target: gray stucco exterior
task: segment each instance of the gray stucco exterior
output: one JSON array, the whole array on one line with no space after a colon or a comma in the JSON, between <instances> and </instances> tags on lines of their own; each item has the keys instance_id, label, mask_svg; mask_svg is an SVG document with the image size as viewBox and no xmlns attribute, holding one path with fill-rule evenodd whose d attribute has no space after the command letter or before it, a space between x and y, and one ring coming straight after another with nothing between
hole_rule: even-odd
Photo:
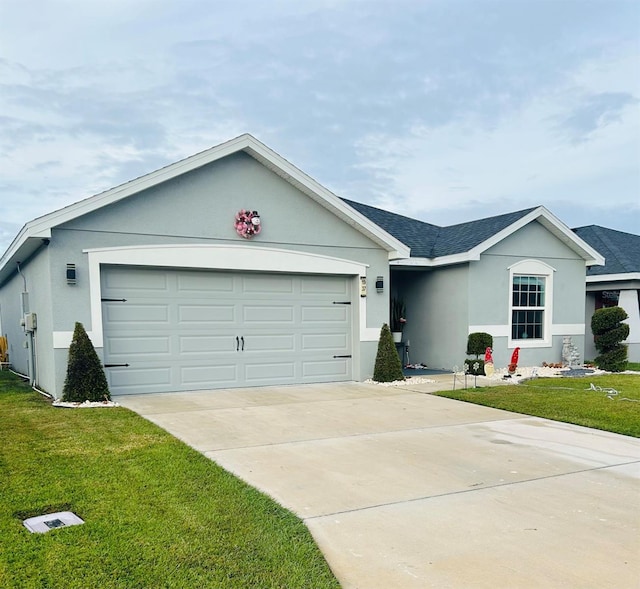
<instances>
[{"instance_id":1,"label":"gray stucco exterior","mask_svg":"<svg viewBox=\"0 0 640 589\"><path fill-rule=\"evenodd\" d=\"M350 355L335 355L331 358L349 358L350 368L345 377L361 381L372 376L381 326L389 321L389 296L402 297L408 309L403 341L410 343L410 361L448 370L464 363L468 333L485 330L493 335L495 367L505 367L515 346L521 347L520 363L528 365L561 361L562 337L570 336L584 359L585 307L585 265L603 264L602 257L541 206L450 227L440 227L338 198L248 134L229 142L28 223L0 260L0 325L9 342L10 360L15 370L30 377L33 384L57 397L61 396L74 323L82 322L103 360L111 353L105 344L101 277L108 266L120 266L246 273L267 274L339 276L351 299L328 304L350 304L351 315L341 334L351 342ZM544 337L522 342L511 328L511 291L513 274L547 276ZM258 211L262 220L261 233L248 241L234 231L235 214L242 208ZM28 333L20 323L25 312L37 313L37 329ZM76 266L76 284L69 284L65 272L68 264ZM374 287L378 277L385 283L381 292ZM29 308L22 306L25 283Z\"/></svg>"},{"instance_id":2,"label":"gray stucco exterior","mask_svg":"<svg viewBox=\"0 0 640 589\"><path fill-rule=\"evenodd\" d=\"M407 322L402 339L410 344L410 358L413 363L422 363L432 368L443 369L451 369L456 362L461 366L463 361L469 322L469 277L468 264L461 264L435 270L393 271L392 280L397 295L405 300L407 308Z\"/></svg>"},{"instance_id":3,"label":"gray stucco exterior","mask_svg":"<svg viewBox=\"0 0 640 589\"><path fill-rule=\"evenodd\" d=\"M434 368L450 369L455 365L461 367L464 361L468 334L475 331L486 331L494 337L494 362L497 367L506 367L516 346L521 347L519 364L528 366L562 361L562 341L564 336L570 336L584 358L584 314L585 260L538 222L533 221L507 237L481 254L479 260L439 268L394 270L392 277L394 288L406 300L408 320L403 339L410 342L411 361L424 363ZM510 315L509 304L511 293L510 267L527 260L534 260L552 268L553 285L550 328L551 332L548 342L510 341Z\"/></svg>"},{"instance_id":4,"label":"gray stucco exterior","mask_svg":"<svg viewBox=\"0 0 640 589\"><path fill-rule=\"evenodd\" d=\"M3 332L8 336L10 359L15 370L24 374L36 374L35 385L59 398L66 373L68 345L58 343L72 331L76 321L82 322L92 338L98 327L92 323L96 311L91 309L91 272L87 250L145 246L158 247L160 257L167 246L232 246L238 250L288 251L311 255L308 266L296 270L315 274L314 263L317 257L350 261L362 267L371 286L379 275L389 283L388 251L245 152L238 152L116 202L99 208L52 228L50 237L21 269L26 282L29 295L29 311L37 313L38 325L33 343L36 362L35 368L30 367L28 350L22 346L30 339L20 325L23 277L15 271L0 289L0 300ZM359 276L353 275L353 375L358 381L372 376L380 326L388 320L388 297L369 287L364 316L360 318ZM233 220L241 207L259 211L262 221L262 232L251 240L244 239L235 232ZM76 264L77 284L67 285L65 274L66 264ZM95 342L98 355L103 353L99 342Z\"/></svg>"}]
</instances>

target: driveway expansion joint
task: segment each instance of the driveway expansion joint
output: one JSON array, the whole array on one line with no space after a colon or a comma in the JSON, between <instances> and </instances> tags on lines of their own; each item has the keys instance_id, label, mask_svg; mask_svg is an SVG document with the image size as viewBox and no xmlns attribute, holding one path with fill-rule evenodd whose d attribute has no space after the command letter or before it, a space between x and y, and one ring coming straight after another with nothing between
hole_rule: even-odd
<instances>
[{"instance_id":1,"label":"driveway expansion joint","mask_svg":"<svg viewBox=\"0 0 640 589\"><path fill-rule=\"evenodd\" d=\"M508 416L501 419L489 420L478 420L449 424L444 424L407 428L403 428L395 430L376 431L339 435L315 438L307 438L303 439L269 443L262 443L250 445L229 447L213 449L195 448L199 451L209 453L248 449L253 449L263 447L273 447L307 443L346 439L384 436L407 432L431 431L439 429L445 429L483 424L489 424L514 419Z\"/></svg>"},{"instance_id":2,"label":"driveway expansion joint","mask_svg":"<svg viewBox=\"0 0 640 589\"><path fill-rule=\"evenodd\" d=\"M563 473L561 473L502 483L485 486L481 483L472 484L470 488L454 491L384 503L352 509L343 510L325 514L305 517L300 516L303 521L308 521L353 513L363 512L380 508L412 503L445 497L477 492L499 488L526 484L538 481L545 480L556 479L583 473L599 471L624 466L628 466L636 464L640 465L640 459L627 462L600 466Z\"/></svg>"}]
</instances>

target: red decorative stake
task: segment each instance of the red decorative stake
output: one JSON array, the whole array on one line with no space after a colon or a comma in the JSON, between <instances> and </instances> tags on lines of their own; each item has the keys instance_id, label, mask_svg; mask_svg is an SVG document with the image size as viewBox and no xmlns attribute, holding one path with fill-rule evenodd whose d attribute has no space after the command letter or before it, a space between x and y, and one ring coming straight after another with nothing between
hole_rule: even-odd
<instances>
[{"instance_id":1,"label":"red decorative stake","mask_svg":"<svg viewBox=\"0 0 640 589\"><path fill-rule=\"evenodd\" d=\"M520 347L516 347L512 355L510 363L515 365L517 366L519 358L519 353Z\"/></svg>"},{"instance_id":2,"label":"red decorative stake","mask_svg":"<svg viewBox=\"0 0 640 589\"><path fill-rule=\"evenodd\" d=\"M516 372L519 357L519 353L520 347L516 347L512 355L510 365L509 363L508 370L509 374L512 374Z\"/></svg>"}]
</instances>

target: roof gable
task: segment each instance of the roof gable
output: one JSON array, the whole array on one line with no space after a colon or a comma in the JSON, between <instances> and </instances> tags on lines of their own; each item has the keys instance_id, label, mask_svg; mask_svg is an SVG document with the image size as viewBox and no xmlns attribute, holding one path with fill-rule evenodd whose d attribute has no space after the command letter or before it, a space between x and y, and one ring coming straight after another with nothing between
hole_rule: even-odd
<instances>
[{"instance_id":1,"label":"roof gable","mask_svg":"<svg viewBox=\"0 0 640 589\"><path fill-rule=\"evenodd\" d=\"M29 257L40 247L43 240L51 239L51 230L55 227L106 206L235 153L243 151L356 229L387 251L390 259L409 256L409 248L359 212L347 205L339 198L285 159L249 134L244 134L236 138L98 194L28 222L20 231L0 260L0 283L6 275L8 265L14 271L11 262Z\"/></svg>"},{"instance_id":2,"label":"roof gable","mask_svg":"<svg viewBox=\"0 0 640 589\"><path fill-rule=\"evenodd\" d=\"M429 266L445 265L479 259L480 254L524 226L533 221L538 221L549 231L584 259L587 265L604 264L604 259L597 251L578 236L546 209L541 206L450 226L441 227L359 203L343 199L347 203L411 248L411 257L406 260L395 260L394 265Z\"/></svg>"}]
</instances>

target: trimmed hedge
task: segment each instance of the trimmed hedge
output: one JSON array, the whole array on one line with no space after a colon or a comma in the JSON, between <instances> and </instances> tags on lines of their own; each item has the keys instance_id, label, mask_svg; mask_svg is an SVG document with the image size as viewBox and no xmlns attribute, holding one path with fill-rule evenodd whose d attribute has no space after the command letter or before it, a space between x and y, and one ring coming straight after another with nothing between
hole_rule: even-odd
<instances>
[{"instance_id":1,"label":"trimmed hedge","mask_svg":"<svg viewBox=\"0 0 640 589\"><path fill-rule=\"evenodd\" d=\"M69 350L67 373L63 389L63 400L71 402L82 402L86 401L99 402L110 400L110 393L102 364L82 324L76 321L71 344Z\"/></svg>"},{"instance_id":2,"label":"trimmed hedge","mask_svg":"<svg viewBox=\"0 0 640 589\"><path fill-rule=\"evenodd\" d=\"M484 355L487 347L493 348L493 339L491 334L484 332L475 332L470 334L469 333L467 345L466 354L473 354L477 356Z\"/></svg>"},{"instance_id":3,"label":"trimmed hedge","mask_svg":"<svg viewBox=\"0 0 640 589\"><path fill-rule=\"evenodd\" d=\"M395 345L389 326L385 322L381 329L374 369L373 380L379 382L392 382L398 380L405 380L402 369L402 364Z\"/></svg>"},{"instance_id":4,"label":"trimmed hedge","mask_svg":"<svg viewBox=\"0 0 640 589\"><path fill-rule=\"evenodd\" d=\"M626 369L627 361L627 346L621 343L629 336L629 325L621 322L628 317L625 310L617 306L596 310L592 318L591 327L594 337L595 347L601 354L595 358L595 363L600 369L612 372L620 372Z\"/></svg>"}]
</instances>

